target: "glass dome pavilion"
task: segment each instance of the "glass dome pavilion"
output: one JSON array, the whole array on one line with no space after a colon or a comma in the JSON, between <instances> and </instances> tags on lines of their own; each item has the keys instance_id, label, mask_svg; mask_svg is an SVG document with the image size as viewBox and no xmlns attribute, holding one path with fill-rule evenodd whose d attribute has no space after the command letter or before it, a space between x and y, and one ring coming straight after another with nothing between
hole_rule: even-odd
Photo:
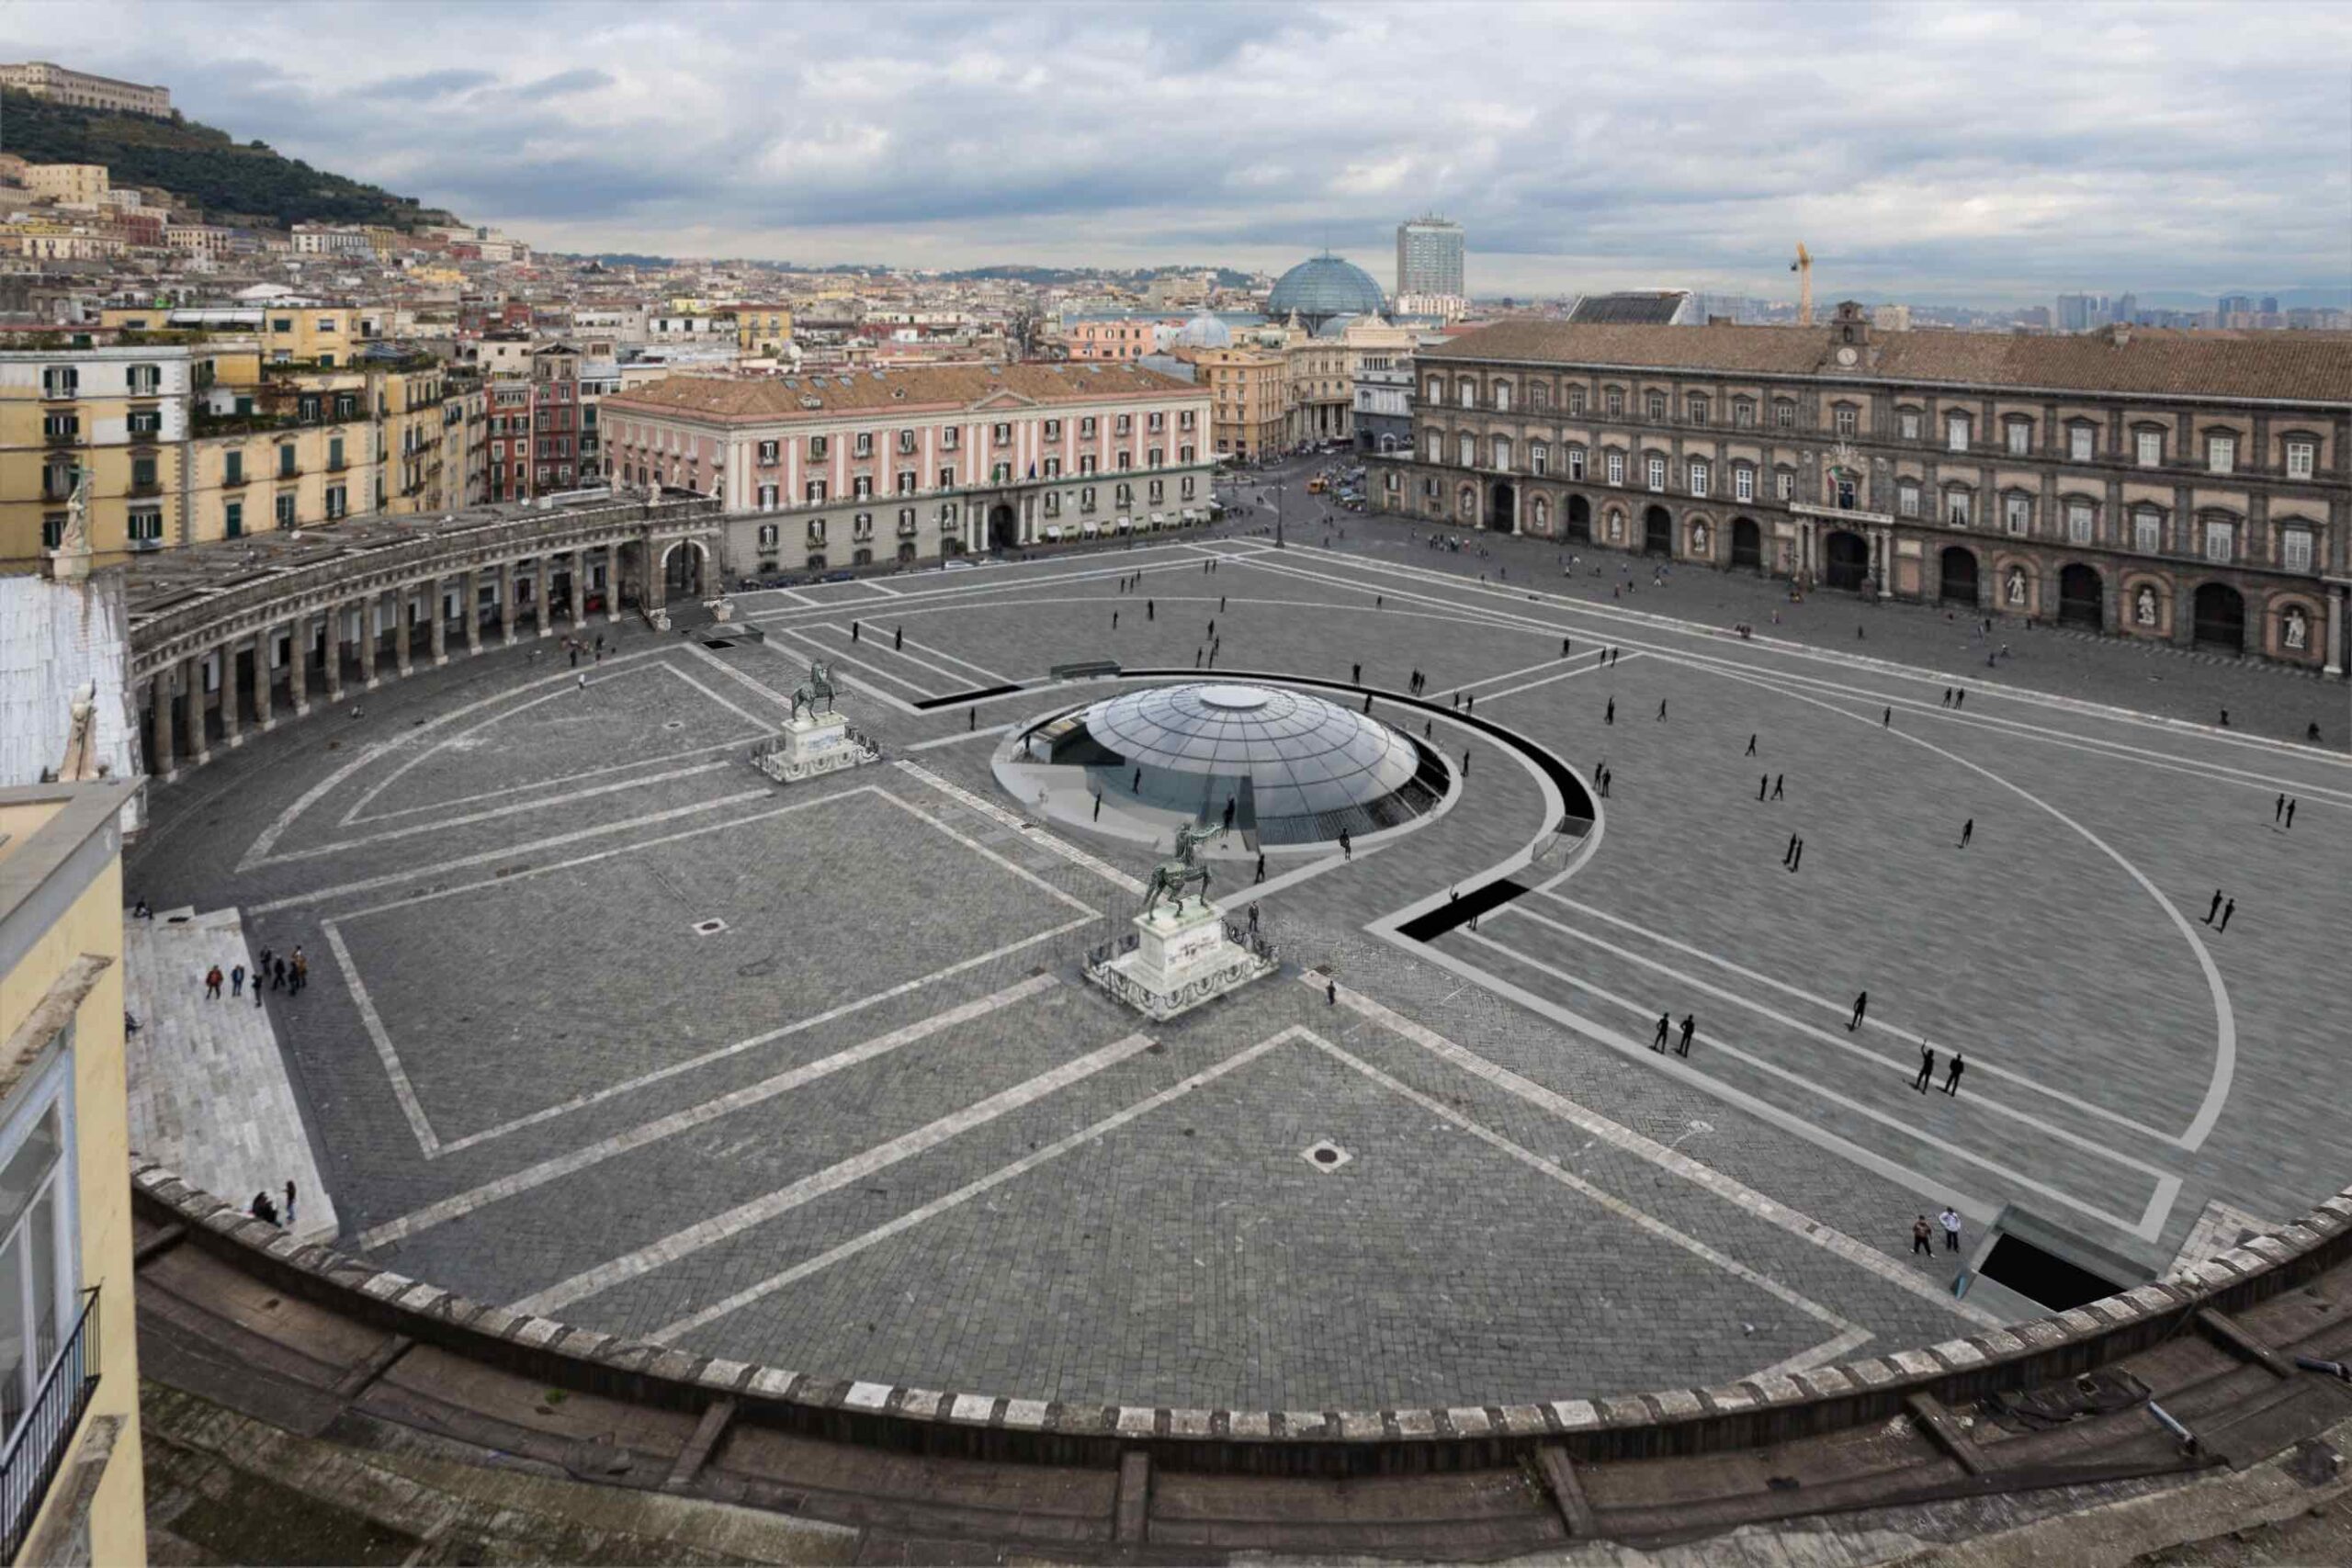
<instances>
[{"instance_id":1,"label":"glass dome pavilion","mask_svg":"<svg viewBox=\"0 0 2352 1568\"><path fill-rule=\"evenodd\" d=\"M1267 314L1279 321L1295 313L1310 333L1332 318L1347 315L1382 315L1388 307L1380 286L1359 266L1327 253L1295 265L1275 283L1267 305Z\"/></svg>"}]
</instances>

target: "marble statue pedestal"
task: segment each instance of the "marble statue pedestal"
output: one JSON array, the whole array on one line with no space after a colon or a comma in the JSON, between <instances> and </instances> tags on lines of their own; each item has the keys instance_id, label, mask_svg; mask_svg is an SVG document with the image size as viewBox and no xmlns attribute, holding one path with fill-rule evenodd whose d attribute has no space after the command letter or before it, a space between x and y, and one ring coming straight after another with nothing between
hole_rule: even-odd
<instances>
[{"instance_id":1,"label":"marble statue pedestal","mask_svg":"<svg viewBox=\"0 0 2352 1568\"><path fill-rule=\"evenodd\" d=\"M1165 904L1133 918L1133 942L1121 950L1097 949L1085 965L1088 978L1124 1003L1155 1021L1167 1021L1271 973L1279 965L1275 952L1269 943L1238 942L1228 932L1221 908L1193 898L1180 906Z\"/></svg>"},{"instance_id":2,"label":"marble statue pedestal","mask_svg":"<svg viewBox=\"0 0 2352 1568\"><path fill-rule=\"evenodd\" d=\"M765 775L780 783L794 782L879 761L879 752L864 737L852 732L845 718L839 714L797 715L788 719L782 734L754 753L753 761Z\"/></svg>"}]
</instances>

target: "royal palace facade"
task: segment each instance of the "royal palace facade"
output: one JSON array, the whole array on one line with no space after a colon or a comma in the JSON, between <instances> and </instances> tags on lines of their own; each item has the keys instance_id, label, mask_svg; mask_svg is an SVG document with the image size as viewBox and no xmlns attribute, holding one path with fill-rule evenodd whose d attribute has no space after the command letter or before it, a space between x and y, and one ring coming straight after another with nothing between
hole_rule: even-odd
<instances>
[{"instance_id":1,"label":"royal palace facade","mask_svg":"<svg viewBox=\"0 0 2352 1568\"><path fill-rule=\"evenodd\" d=\"M1795 584L1929 602L2344 671L2352 539L2352 338L2332 333L2195 333L2125 329L2066 337L1877 331L1850 302L1826 327L1666 327L1504 321L1419 355L1412 452L1373 458L1372 502L1382 512L1784 578Z\"/></svg>"}]
</instances>

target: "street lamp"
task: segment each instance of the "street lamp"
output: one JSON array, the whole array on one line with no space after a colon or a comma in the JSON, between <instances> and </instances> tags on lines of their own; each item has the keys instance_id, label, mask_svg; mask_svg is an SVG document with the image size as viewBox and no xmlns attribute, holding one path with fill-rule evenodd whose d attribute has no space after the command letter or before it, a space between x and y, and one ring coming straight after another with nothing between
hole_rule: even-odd
<instances>
[{"instance_id":1,"label":"street lamp","mask_svg":"<svg viewBox=\"0 0 2352 1568\"><path fill-rule=\"evenodd\" d=\"M1275 547L1279 549L1284 548L1283 518L1283 503L1285 489L1285 480L1278 479L1276 484L1277 519Z\"/></svg>"}]
</instances>

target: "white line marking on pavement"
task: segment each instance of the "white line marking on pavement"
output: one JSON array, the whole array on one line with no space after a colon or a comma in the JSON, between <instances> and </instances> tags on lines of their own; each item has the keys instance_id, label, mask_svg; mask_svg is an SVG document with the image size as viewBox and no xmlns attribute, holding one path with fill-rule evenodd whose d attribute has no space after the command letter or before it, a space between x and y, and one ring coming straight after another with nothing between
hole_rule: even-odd
<instances>
[{"instance_id":1,"label":"white line marking on pavement","mask_svg":"<svg viewBox=\"0 0 2352 1568\"><path fill-rule=\"evenodd\" d=\"M439 1201L360 1234L357 1244L364 1251L379 1248L621 1155L747 1108L995 1012L1059 984L1052 975L1041 975L880 1035L694 1106L649 1122Z\"/></svg>"},{"instance_id":2,"label":"white line marking on pavement","mask_svg":"<svg viewBox=\"0 0 2352 1568\"><path fill-rule=\"evenodd\" d=\"M1493 693L1483 694L1489 702L1515 695L1565 680L1600 673L1603 668L1596 659L1593 662L1581 665L1577 668ZM1625 658L1620 658L1607 667L1612 669L1625 661ZM1634 660L1640 660L1644 655L1638 651L1625 657Z\"/></svg>"},{"instance_id":3,"label":"white line marking on pavement","mask_svg":"<svg viewBox=\"0 0 2352 1568\"><path fill-rule=\"evenodd\" d=\"M903 758L891 765L1002 826L1023 832L1026 838L1124 889L1139 897L1144 891L1144 884L1107 863L1043 829L1033 828L1011 812Z\"/></svg>"},{"instance_id":4,"label":"white line marking on pavement","mask_svg":"<svg viewBox=\"0 0 2352 1568\"><path fill-rule=\"evenodd\" d=\"M386 1071L391 1088L425 1158L433 1159L440 1153L440 1143L400 1061L389 1035L343 940L336 921L331 919L321 923L323 936L345 975L346 985L365 1028Z\"/></svg>"},{"instance_id":5,"label":"white line marking on pavement","mask_svg":"<svg viewBox=\"0 0 2352 1568\"><path fill-rule=\"evenodd\" d=\"M392 821L427 812L448 810L517 795L568 787L588 779L681 761L717 751L741 750L751 741L739 738L674 751L643 756L633 760L580 771L561 776L456 797L426 805L375 812L356 820L357 825ZM757 739L773 734L772 727L763 727ZM301 852L293 852L277 859L293 859ZM559 801L571 796L556 796Z\"/></svg>"},{"instance_id":6,"label":"white line marking on pavement","mask_svg":"<svg viewBox=\"0 0 2352 1568\"><path fill-rule=\"evenodd\" d=\"M2234 1013L2227 990L2209 950L2181 912L2144 873L2092 830L2049 802L1990 769L1907 731L1892 731L1898 739L1930 751L2011 792L2069 828L2120 867L2165 912L2196 956L2209 987L2216 1020L2215 1060L2205 1096L2188 1128L2179 1136L2180 1146L2194 1152L2210 1135L2229 1096L2234 1073L2236 1048ZM1820 699L1785 691L1783 694L1838 715L1856 723L1869 725L1869 718ZM1751 677L1723 671L1726 677L1752 685L1766 685Z\"/></svg>"},{"instance_id":7,"label":"white line marking on pavement","mask_svg":"<svg viewBox=\"0 0 2352 1568\"><path fill-rule=\"evenodd\" d=\"M1340 1004L1446 1062L1577 1126L1585 1133L1701 1188L1746 1213L1875 1276L1984 1326L1999 1326L2000 1317L1951 1296L1948 1291L1880 1251L1799 1213L1700 1161L1670 1148L1469 1050L1352 989L1341 994Z\"/></svg>"},{"instance_id":8,"label":"white line marking on pavement","mask_svg":"<svg viewBox=\"0 0 2352 1568\"><path fill-rule=\"evenodd\" d=\"M1835 1017L1849 1011L1844 1006L1685 942L1546 888L1539 895L1571 909L1618 927L1647 940L1706 962L1746 979L1825 1010ZM1970 1073L1980 1071L2034 1091L2165 1144L2178 1145L2178 1137L2089 1101L2051 1088L2030 1074L2016 1072L1988 1059L1968 1063ZM1916 1040L1918 1032L1903 1030L1876 1018L1865 1018L1864 1024L1872 1031ZM1856 1044L1855 1048L1888 1066L1908 1071L1900 1058L1884 1058ZM1542 924L1555 924L1525 909L1512 910ZM1583 936L1567 926L1555 926L1558 930ZM1755 1005L1734 997L1742 1006ZM1664 971L1689 979L1678 971Z\"/></svg>"},{"instance_id":9,"label":"white line marking on pavement","mask_svg":"<svg viewBox=\"0 0 2352 1568\"><path fill-rule=\"evenodd\" d=\"M277 865L338 853L378 843L401 840L551 807L574 805L587 799L734 768L738 765L733 760L720 760L577 790L563 795L514 803L469 814L420 823L274 855L262 864ZM748 737L724 743L730 748L747 745L753 738ZM372 822L384 819L375 816L362 820Z\"/></svg>"},{"instance_id":10,"label":"white line marking on pavement","mask_svg":"<svg viewBox=\"0 0 2352 1568\"><path fill-rule=\"evenodd\" d=\"M1099 916L1101 911L1053 886L1028 870L998 854L944 821L927 815L917 807L887 791L876 790L876 795L931 828L1067 906L1092 917Z\"/></svg>"},{"instance_id":11,"label":"white line marking on pavement","mask_svg":"<svg viewBox=\"0 0 2352 1568\"><path fill-rule=\"evenodd\" d=\"M928 750L974 739L1005 734L1016 727L1011 723L985 728L955 733L900 747L900 750L909 752Z\"/></svg>"},{"instance_id":12,"label":"white line marking on pavement","mask_svg":"<svg viewBox=\"0 0 2352 1568\"><path fill-rule=\"evenodd\" d=\"M250 914L268 913L415 880L440 873L508 859L724 807L774 798L771 790L760 789L676 807L615 823L605 824L519 845L513 845L344 884L296 893L251 908ZM725 823L698 831L711 831L735 824ZM663 838L647 842L670 841Z\"/></svg>"},{"instance_id":13,"label":"white line marking on pavement","mask_svg":"<svg viewBox=\"0 0 2352 1568\"><path fill-rule=\"evenodd\" d=\"M1965 1147L1931 1135L1902 1120L1829 1089L1741 1046L1718 1031L1712 1035L1711 1055L1736 1059L1768 1077L1793 1085L1805 1094L1827 1101L1950 1156L2137 1236L2146 1228L2146 1216L2137 1224ZM1461 932L1466 940L1503 955L1509 960L1643 1019L1650 1017L1649 1008L1603 988L1589 979L1546 964L1476 932ZM1769 1103L1675 1057L1657 1061L1657 1066L1750 1109ZM1630 1057L1665 1055L1646 1050L1629 1036L1611 1032L1606 1036L1613 1046ZM1844 1140L1824 1129L1815 1129L1826 1137Z\"/></svg>"},{"instance_id":14,"label":"white line marking on pavement","mask_svg":"<svg viewBox=\"0 0 2352 1568\"><path fill-rule=\"evenodd\" d=\"M887 681L914 693L919 698L929 699L944 694L841 651L801 626L777 627L777 637L793 638L820 657L827 666L848 665L873 678ZM905 700L867 686L875 696L894 703L906 712L920 712ZM759 645L782 655L785 651L773 637ZM820 623L824 629L834 629L834 623ZM841 641L847 646L845 636Z\"/></svg>"},{"instance_id":15,"label":"white line marking on pavement","mask_svg":"<svg viewBox=\"0 0 2352 1568\"><path fill-rule=\"evenodd\" d=\"M977 673L992 684L1013 684L1009 677L943 649L925 644L919 644L908 638L907 647L921 647L925 651Z\"/></svg>"},{"instance_id":16,"label":"white line marking on pavement","mask_svg":"<svg viewBox=\"0 0 2352 1568\"><path fill-rule=\"evenodd\" d=\"M514 1312L542 1315L709 1248L820 1197L846 1187L1136 1056L1154 1043L1149 1035L1128 1035L764 1195L709 1217L668 1236L552 1284L512 1304Z\"/></svg>"},{"instance_id":17,"label":"white line marking on pavement","mask_svg":"<svg viewBox=\"0 0 2352 1568\"><path fill-rule=\"evenodd\" d=\"M1855 1324L1622 1199L1572 1173L1552 1160L1532 1152L1317 1036L1306 1032L1306 1038L1323 1052L1384 1088L1594 1202L1618 1217L1830 1326L1838 1334L1833 1345L1860 1331Z\"/></svg>"},{"instance_id":18,"label":"white line marking on pavement","mask_svg":"<svg viewBox=\"0 0 2352 1568\"><path fill-rule=\"evenodd\" d=\"M648 1338L663 1344L731 1314L762 1298L931 1219L1105 1134L1260 1057L1305 1031L1295 1026L1239 1052L1202 1071L855 1237L780 1272L762 1280L697 1311L650 1333Z\"/></svg>"}]
</instances>

